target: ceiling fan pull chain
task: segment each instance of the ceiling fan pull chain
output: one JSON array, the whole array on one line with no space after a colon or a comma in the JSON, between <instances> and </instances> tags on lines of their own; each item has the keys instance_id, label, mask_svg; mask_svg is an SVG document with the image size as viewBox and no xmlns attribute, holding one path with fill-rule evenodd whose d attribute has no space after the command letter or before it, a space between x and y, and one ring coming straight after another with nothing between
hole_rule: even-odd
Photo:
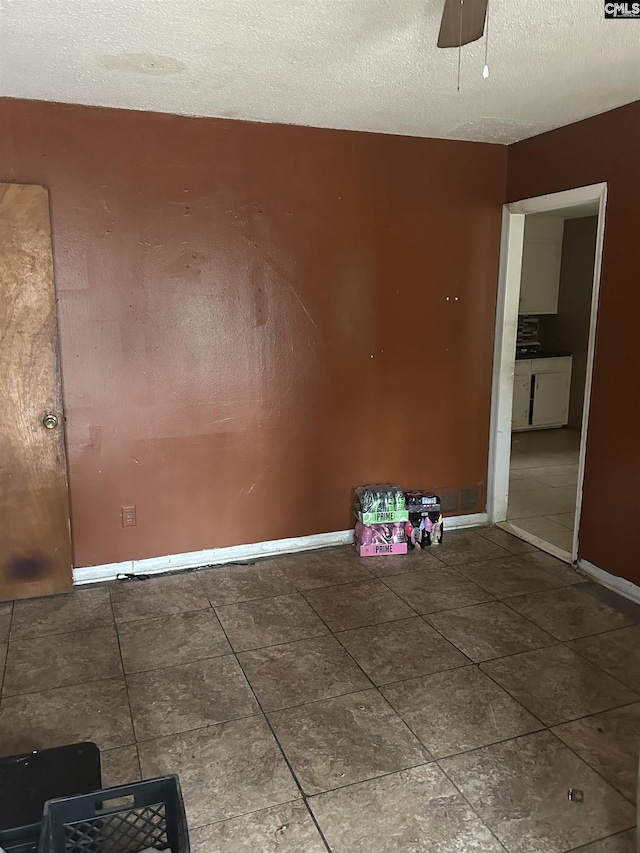
<instances>
[{"instance_id":1,"label":"ceiling fan pull chain","mask_svg":"<svg viewBox=\"0 0 640 853\"><path fill-rule=\"evenodd\" d=\"M462 35L463 28L464 0L460 0L460 12L459 35L458 58L457 83L457 91L460 92L461 66Z\"/></svg>"},{"instance_id":2,"label":"ceiling fan pull chain","mask_svg":"<svg viewBox=\"0 0 640 853\"><path fill-rule=\"evenodd\" d=\"M483 70L483 78L486 79L489 77L488 54L489 21L489 2L487 2L485 17L485 58Z\"/></svg>"}]
</instances>

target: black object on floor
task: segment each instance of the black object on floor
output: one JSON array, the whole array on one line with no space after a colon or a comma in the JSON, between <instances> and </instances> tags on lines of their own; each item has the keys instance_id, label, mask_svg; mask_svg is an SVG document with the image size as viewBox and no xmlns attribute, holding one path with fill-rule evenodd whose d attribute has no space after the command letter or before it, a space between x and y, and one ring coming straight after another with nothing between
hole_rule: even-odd
<instances>
[{"instance_id":1,"label":"black object on floor","mask_svg":"<svg viewBox=\"0 0 640 853\"><path fill-rule=\"evenodd\" d=\"M173 853L191 853L183 799L177 774L103 790L84 795L50 801L45 805L38 853L138 853L147 849L169 850Z\"/></svg>"},{"instance_id":2,"label":"black object on floor","mask_svg":"<svg viewBox=\"0 0 640 853\"><path fill-rule=\"evenodd\" d=\"M100 751L94 743L86 742L53 748L15 756L0 758L0 846L10 853L31 853L37 849L44 806L46 801L53 798L73 796L100 789L102 785L100 757Z\"/></svg>"}]
</instances>

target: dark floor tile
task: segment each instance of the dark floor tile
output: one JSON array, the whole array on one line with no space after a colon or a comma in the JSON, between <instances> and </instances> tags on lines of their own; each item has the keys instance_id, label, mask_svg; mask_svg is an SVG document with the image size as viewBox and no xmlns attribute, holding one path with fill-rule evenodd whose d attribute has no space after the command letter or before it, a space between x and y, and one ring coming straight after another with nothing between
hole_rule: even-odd
<instances>
[{"instance_id":1,"label":"dark floor tile","mask_svg":"<svg viewBox=\"0 0 640 853\"><path fill-rule=\"evenodd\" d=\"M546 571L556 580L564 585L584 584L584 575L578 572L574 566L539 549L535 548L532 552L520 555L524 560L525 564L538 566Z\"/></svg>"},{"instance_id":2,"label":"dark floor tile","mask_svg":"<svg viewBox=\"0 0 640 853\"><path fill-rule=\"evenodd\" d=\"M636 830L633 829L626 832L618 834L586 846L574 849L574 853L638 853L638 849L636 845Z\"/></svg>"},{"instance_id":3,"label":"dark floor tile","mask_svg":"<svg viewBox=\"0 0 640 853\"><path fill-rule=\"evenodd\" d=\"M235 652L242 651L309 638L329 633L328 629L314 611L299 593L220 607L215 610Z\"/></svg>"},{"instance_id":4,"label":"dark floor tile","mask_svg":"<svg viewBox=\"0 0 640 853\"><path fill-rule=\"evenodd\" d=\"M536 548L534 551L525 555L527 562L532 565L537 565L545 570L555 579L566 585L584 584L584 576L572 565Z\"/></svg>"},{"instance_id":5,"label":"dark floor tile","mask_svg":"<svg viewBox=\"0 0 640 853\"><path fill-rule=\"evenodd\" d=\"M340 631L383 622L415 615L413 611L384 584L378 580L374 579L369 581L307 591L305 597L332 631Z\"/></svg>"},{"instance_id":6,"label":"dark floor tile","mask_svg":"<svg viewBox=\"0 0 640 853\"><path fill-rule=\"evenodd\" d=\"M635 804L636 799L638 768L638 749L640 742L640 703L631 705L580 719L554 728L554 733L568 746L582 758L612 785Z\"/></svg>"},{"instance_id":7,"label":"dark floor tile","mask_svg":"<svg viewBox=\"0 0 640 853\"><path fill-rule=\"evenodd\" d=\"M241 653L237 656L258 699L265 710L277 710L369 688L372 684L334 637L325 636Z\"/></svg>"},{"instance_id":8,"label":"dark floor tile","mask_svg":"<svg viewBox=\"0 0 640 853\"><path fill-rule=\"evenodd\" d=\"M508 599L509 606L540 626L560 640L569 640L610 630L632 624L632 620L605 604L598 601L593 597L581 591L580 585L567 587Z\"/></svg>"},{"instance_id":9,"label":"dark floor tile","mask_svg":"<svg viewBox=\"0 0 640 853\"><path fill-rule=\"evenodd\" d=\"M235 656L229 655L126 676L137 741L141 741L198 728L259 713L258 706Z\"/></svg>"},{"instance_id":10,"label":"dark floor tile","mask_svg":"<svg viewBox=\"0 0 640 853\"><path fill-rule=\"evenodd\" d=\"M102 787L112 787L130 784L141 780L141 775L137 747L133 744L101 752Z\"/></svg>"},{"instance_id":11,"label":"dark floor tile","mask_svg":"<svg viewBox=\"0 0 640 853\"><path fill-rule=\"evenodd\" d=\"M412 551L405 555L390 555L362 558L362 562L371 575L378 577L388 577L398 574L405 574L445 565L437 558L437 549L421 549Z\"/></svg>"},{"instance_id":12,"label":"dark floor tile","mask_svg":"<svg viewBox=\"0 0 640 853\"><path fill-rule=\"evenodd\" d=\"M123 677L50 690L38 693L3 698L0 713L0 755L9 755L83 741L94 741L101 751L135 743L126 689Z\"/></svg>"},{"instance_id":13,"label":"dark floor tile","mask_svg":"<svg viewBox=\"0 0 640 853\"><path fill-rule=\"evenodd\" d=\"M381 689L385 697L435 757L440 758L541 729L541 723L489 678L475 667L465 667L387 686Z\"/></svg>"},{"instance_id":14,"label":"dark floor tile","mask_svg":"<svg viewBox=\"0 0 640 853\"><path fill-rule=\"evenodd\" d=\"M114 621L108 587L81 589L69 593L39 598L15 601L11 634L12 640L73 632L112 625Z\"/></svg>"},{"instance_id":15,"label":"dark floor tile","mask_svg":"<svg viewBox=\"0 0 640 853\"><path fill-rule=\"evenodd\" d=\"M115 677L122 674L120 655L115 626L66 634L13 641L9 644L3 696L36 692L58 687Z\"/></svg>"},{"instance_id":16,"label":"dark floor tile","mask_svg":"<svg viewBox=\"0 0 640 853\"><path fill-rule=\"evenodd\" d=\"M447 533L446 529L442 544L438 548L438 559L449 565L458 565L488 559L508 556L508 551L476 532L471 530L454 530Z\"/></svg>"},{"instance_id":17,"label":"dark floor tile","mask_svg":"<svg viewBox=\"0 0 640 853\"><path fill-rule=\"evenodd\" d=\"M635 820L634 807L549 732L539 732L443 760L441 766L456 786L511 853L556 853L566 851L633 826ZM568 801L567 792L570 787L584 791L584 804Z\"/></svg>"},{"instance_id":18,"label":"dark floor tile","mask_svg":"<svg viewBox=\"0 0 640 853\"><path fill-rule=\"evenodd\" d=\"M462 565L457 568L464 576L490 592L498 598L504 598L566 586L567 580L564 564L547 554L549 563L545 560L539 561L537 552L511 556L504 558ZM554 562L558 564L558 571L554 571Z\"/></svg>"},{"instance_id":19,"label":"dark floor tile","mask_svg":"<svg viewBox=\"0 0 640 853\"><path fill-rule=\"evenodd\" d=\"M326 853L326 848L312 818L303 802L297 801L234 818L196 829L192 832L190 840L192 853L275 853Z\"/></svg>"},{"instance_id":20,"label":"dark floor tile","mask_svg":"<svg viewBox=\"0 0 640 853\"><path fill-rule=\"evenodd\" d=\"M569 644L571 648L640 694L640 625L634 625L598 635L574 641Z\"/></svg>"},{"instance_id":21,"label":"dark floor tile","mask_svg":"<svg viewBox=\"0 0 640 853\"><path fill-rule=\"evenodd\" d=\"M178 613L210 608L210 604L198 576L194 573L182 573L167 576L153 577L146 581L123 581L110 588L115 618L117 623L146 619Z\"/></svg>"},{"instance_id":22,"label":"dark floor tile","mask_svg":"<svg viewBox=\"0 0 640 853\"><path fill-rule=\"evenodd\" d=\"M275 733L305 793L312 794L343 786L429 761L431 757L379 693L373 689L268 714Z\"/></svg>"},{"instance_id":23,"label":"dark floor tile","mask_svg":"<svg viewBox=\"0 0 640 853\"><path fill-rule=\"evenodd\" d=\"M5 669L6 658L8 645L5 643L0 643L0 696L2 691Z\"/></svg>"},{"instance_id":24,"label":"dark floor tile","mask_svg":"<svg viewBox=\"0 0 640 853\"><path fill-rule=\"evenodd\" d=\"M345 647L376 685L388 683L469 664L469 660L432 628L419 616L408 619L395 621L339 633L336 637Z\"/></svg>"},{"instance_id":25,"label":"dark floor tile","mask_svg":"<svg viewBox=\"0 0 640 853\"><path fill-rule=\"evenodd\" d=\"M121 649L125 672L130 673L160 668L231 653L231 649L215 613L210 609L168 616L149 620L121 623L118 628Z\"/></svg>"},{"instance_id":26,"label":"dark floor tile","mask_svg":"<svg viewBox=\"0 0 640 853\"><path fill-rule=\"evenodd\" d=\"M202 826L297 799L300 794L267 723L261 715L212 726L198 730L145 742L139 748L143 779L174 773L179 775L185 803L190 831Z\"/></svg>"},{"instance_id":27,"label":"dark floor tile","mask_svg":"<svg viewBox=\"0 0 640 853\"><path fill-rule=\"evenodd\" d=\"M425 571L385 578L386 584L420 614L425 614L446 609L451 609L493 600L493 596L480 587L461 576L455 571L445 566L441 566Z\"/></svg>"},{"instance_id":28,"label":"dark floor tile","mask_svg":"<svg viewBox=\"0 0 640 853\"><path fill-rule=\"evenodd\" d=\"M528 553L536 551L534 546L527 542L497 527L488 527L486 528L478 528L475 532L512 554Z\"/></svg>"},{"instance_id":29,"label":"dark floor tile","mask_svg":"<svg viewBox=\"0 0 640 853\"><path fill-rule=\"evenodd\" d=\"M481 668L548 726L554 725L634 702L640 697L563 645L558 645L523 653L481 664Z\"/></svg>"},{"instance_id":30,"label":"dark floor tile","mask_svg":"<svg viewBox=\"0 0 640 853\"><path fill-rule=\"evenodd\" d=\"M295 592L295 588L292 582L288 580L275 562L270 560L259 562L252 566L234 566L214 568L201 571L199 576L212 605L219 606L270 597Z\"/></svg>"},{"instance_id":31,"label":"dark floor tile","mask_svg":"<svg viewBox=\"0 0 640 853\"><path fill-rule=\"evenodd\" d=\"M471 659L478 662L554 644L554 638L519 615L501 602L494 602L487 603L430 614L424 618Z\"/></svg>"},{"instance_id":32,"label":"dark floor tile","mask_svg":"<svg viewBox=\"0 0 640 853\"><path fill-rule=\"evenodd\" d=\"M301 553L278 561L285 576L301 591L371 579L371 575L365 567L366 562L356 557L355 549L349 548L349 555L331 553L337 549L326 549Z\"/></svg>"},{"instance_id":33,"label":"dark floor tile","mask_svg":"<svg viewBox=\"0 0 640 853\"><path fill-rule=\"evenodd\" d=\"M637 603L593 581L586 581L579 585L579 589L599 601L612 607L629 618L630 622L635 623L640 623L640 603Z\"/></svg>"},{"instance_id":34,"label":"dark floor tile","mask_svg":"<svg viewBox=\"0 0 640 853\"><path fill-rule=\"evenodd\" d=\"M333 853L470 853L475 850L484 853L500 853L503 849L440 769L434 763L394 773L310 798L309 804L328 842Z\"/></svg>"},{"instance_id":35,"label":"dark floor tile","mask_svg":"<svg viewBox=\"0 0 640 853\"><path fill-rule=\"evenodd\" d=\"M8 642L13 609L13 602L0 602L0 643Z\"/></svg>"}]
</instances>

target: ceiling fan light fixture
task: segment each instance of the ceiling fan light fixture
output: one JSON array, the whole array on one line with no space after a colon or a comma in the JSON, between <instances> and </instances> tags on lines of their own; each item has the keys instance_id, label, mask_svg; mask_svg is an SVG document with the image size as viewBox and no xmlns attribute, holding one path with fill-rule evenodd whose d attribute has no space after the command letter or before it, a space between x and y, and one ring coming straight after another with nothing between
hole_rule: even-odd
<instances>
[{"instance_id":1,"label":"ceiling fan light fixture","mask_svg":"<svg viewBox=\"0 0 640 853\"><path fill-rule=\"evenodd\" d=\"M462 46L485 37L485 49L484 64L482 75L485 80L489 78L488 49L489 9L489 0L444 0L444 6L437 44L438 48L457 48L458 53L457 70L457 91L460 92L462 50Z\"/></svg>"},{"instance_id":2,"label":"ceiling fan light fixture","mask_svg":"<svg viewBox=\"0 0 640 853\"><path fill-rule=\"evenodd\" d=\"M486 12L488 0L445 0L437 44L438 48L458 48L482 38L484 30Z\"/></svg>"}]
</instances>

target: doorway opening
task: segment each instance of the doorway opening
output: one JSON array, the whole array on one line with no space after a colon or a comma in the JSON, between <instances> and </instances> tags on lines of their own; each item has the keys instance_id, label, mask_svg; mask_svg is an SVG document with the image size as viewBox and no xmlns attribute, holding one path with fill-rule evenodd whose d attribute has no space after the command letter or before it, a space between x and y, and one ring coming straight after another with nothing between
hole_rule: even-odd
<instances>
[{"instance_id":1,"label":"doorway opening","mask_svg":"<svg viewBox=\"0 0 640 853\"><path fill-rule=\"evenodd\" d=\"M488 494L489 520L569 563L577 561L579 528L594 351L606 198L606 183L511 203L504 207L494 361Z\"/></svg>"}]
</instances>

